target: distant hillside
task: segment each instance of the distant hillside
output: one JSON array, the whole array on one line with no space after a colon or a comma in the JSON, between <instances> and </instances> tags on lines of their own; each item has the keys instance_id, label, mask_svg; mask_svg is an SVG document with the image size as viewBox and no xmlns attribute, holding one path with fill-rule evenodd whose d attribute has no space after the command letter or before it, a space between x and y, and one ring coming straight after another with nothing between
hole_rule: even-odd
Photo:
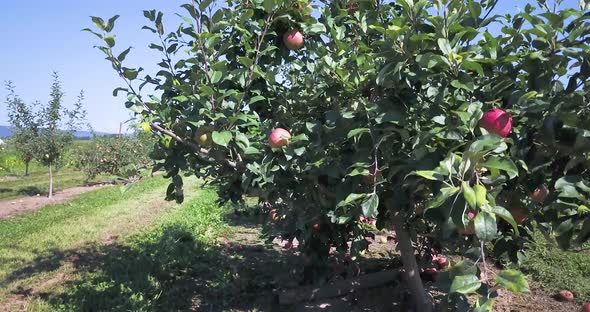
<instances>
[{"instance_id":1,"label":"distant hillside","mask_svg":"<svg viewBox=\"0 0 590 312\"><path fill-rule=\"evenodd\" d=\"M0 138L3 138L12 136L12 131L10 127L0 125ZM75 131L74 135L76 139L81 139L90 138L93 136L91 132L87 131ZM96 134L100 136L103 136L114 135L112 134L100 132L96 132Z\"/></svg>"}]
</instances>

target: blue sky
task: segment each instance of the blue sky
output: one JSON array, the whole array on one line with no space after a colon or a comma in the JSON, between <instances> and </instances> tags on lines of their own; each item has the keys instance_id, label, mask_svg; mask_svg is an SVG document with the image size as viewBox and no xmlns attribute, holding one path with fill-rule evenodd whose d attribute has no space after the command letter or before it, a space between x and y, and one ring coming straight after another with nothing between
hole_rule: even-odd
<instances>
[{"instance_id":1,"label":"blue sky","mask_svg":"<svg viewBox=\"0 0 590 312\"><path fill-rule=\"evenodd\" d=\"M140 30L146 21L141 11L145 9L155 9L163 11L165 24L175 29L180 20L174 13L185 11L179 7L186 0L103 0L99 1L63 0L31 0L27 1L4 1L0 10L0 83L11 79L16 85L18 94L27 102L38 100L45 103L48 99L52 71L58 71L66 93L65 104L72 104L80 90L84 89L86 96L85 106L88 112L88 118L94 130L108 132L118 132L119 123L129 119L131 115L124 106L124 97L112 97L112 90L123 84L99 51L92 47L98 43L97 38L80 30L91 25L90 16L109 17L116 14L120 15L115 31L117 35L117 48L134 47L127 59L130 65L141 65L149 72L154 72L155 65L160 59L160 55L147 48L154 36L150 32ZM514 13L528 1L522 0L500 0L498 13ZM0 125L8 125L7 113L4 101L6 94L5 88L0 88ZM564 0L562 6L567 7L577 6L578 0Z\"/></svg>"}]
</instances>

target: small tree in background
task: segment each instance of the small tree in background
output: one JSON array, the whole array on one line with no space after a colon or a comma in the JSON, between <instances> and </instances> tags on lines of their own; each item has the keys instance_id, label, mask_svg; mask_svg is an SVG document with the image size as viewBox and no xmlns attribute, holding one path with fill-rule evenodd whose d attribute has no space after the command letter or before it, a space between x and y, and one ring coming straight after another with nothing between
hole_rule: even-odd
<instances>
[{"instance_id":1,"label":"small tree in background","mask_svg":"<svg viewBox=\"0 0 590 312\"><path fill-rule=\"evenodd\" d=\"M81 91L73 108L69 109L63 105L64 94L58 74L54 72L50 96L50 100L44 108L38 101L28 107L16 94L12 83L7 83L9 93L7 100L9 107L9 118L15 129L15 143L27 165L33 158L49 168L49 199L53 194L53 170L56 164L72 141L74 137L74 131L82 126L86 113L82 106L85 94Z\"/></svg>"},{"instance_id":2,"label":"small tree in background","mask_svg":"<svg viewBox=\"0 0 590 312\"><path fill-rule=\"evenodd\" d=\"M35 158L35 141L39 132L39 127L35 113L36 107L38 107L39 103L35 101L32 105L28 105L16 94L14 85L10 80L6 84L6 89L9 91L5 101L7 105L9 122L13 129L13 136L11 139L21 160L25 163L25 176L29 176L29 168L30 162Z\"/></svg>"},{"instance_id":3,"label":"small tree in background","mask_svg":"<svg viewBox=\"0 0 590 312\"><path fill-rule=\"evenodd\" d=\"M81 91L72 110L67 109L63 104L63 100L64 94L58 74L54 71L53 76L53 82L51 88L50 100L46 107L39 112L38 119L39 124L42 126L37 140L36 149L36 156L39 162L40 162L49 168L49 198L52 198L53 190L53 167L61 157L68 146L74 140L74 131L81 125L86 113L82 108L82 104L84 99L84 92ZM60 130L64 126L66 130Z\"/></svg>"}]
</instances>

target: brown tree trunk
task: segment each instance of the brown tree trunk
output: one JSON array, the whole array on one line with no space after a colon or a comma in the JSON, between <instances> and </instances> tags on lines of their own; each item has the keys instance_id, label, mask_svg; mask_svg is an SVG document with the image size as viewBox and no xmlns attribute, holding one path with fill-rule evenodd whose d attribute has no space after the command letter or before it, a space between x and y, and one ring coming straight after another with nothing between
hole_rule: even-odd
<instances>
[{"instance_id":1,"label":"brown tree trunk","mask_svg":"<svg viewBox=\"0 0 590 312\"><path fill-rule=\"evenodd\" d=\"M25 161L25 176L29 176L29 167L30 161Z\"/></svg>"},{"instance_id":2,"label":"brown tree trunk","mask_svg":"<svg viewBox=\"0 0 590 312\"><path fill-rule=\"evenodd\" d=\"M421 280L419 268L416 260L411 238L405 227L404 221L400 212L396 212L392 220L396 233L396 240L398 244L398 248L401 256L405 274L407 284L413 299L413 304L416 312L429 312L433 311L432 301L429 295L426 291Z\"/></svg>"},{"instance_id":3,"label":"brown tree trunk","mask_svg":"<svg viewBox=\"0 0 590 312\"><path fill-rule=\"evenodd\" d=\"M49 163L49 193L48 198L51 199L52 199L53 193L53 178L52 169L52 165L53 164Z\"/></svg>"}]
</instances>

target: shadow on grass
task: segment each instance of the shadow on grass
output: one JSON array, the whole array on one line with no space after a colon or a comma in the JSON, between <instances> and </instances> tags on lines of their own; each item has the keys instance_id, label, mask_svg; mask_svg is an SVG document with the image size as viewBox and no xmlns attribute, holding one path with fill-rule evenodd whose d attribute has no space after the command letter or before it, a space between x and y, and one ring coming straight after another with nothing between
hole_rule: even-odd
<instances>
[{"instance_id":1,"label":"shadow on grass","mask_svg":"<svg viewBox=\"0 0 590 312\"><path fill-rule=\"evenodd\" d=\"M110 242L106 245L93 246L63 251L56 250L36 259L22 269L14 272L4 280L0 281L0 287L5 287L12 282L30 277L40 273L53 271L68 263L73 266L76 273L82 276L79 280L65 282L66 290L62 293L47 289L22 288L17 290L18 294L36 294L53 308L77 311L212 311L242 310L285 311L283 307L277 307L274 302L273 289L297 279L289 271L296 265L293 257L259 245L247 245L220 247L205 244L195 239L192 233L178 226L170 226L154 234L150 233L126 245Z\"/></svg>"},{"instance_id":2,"label":"shadow on grass","mask_svg":"<svg viewBox=\"0 0 590 312\"><path fill-rule=\"evenodd\" d=\"M27 186L29 187L24 187L17 190L16 189L16 194L20 195L33 196L37 195L38 194L42 196L46 196L48 194L47 191L46 191L34 186Z\"/></svg>"}]
</instances>

